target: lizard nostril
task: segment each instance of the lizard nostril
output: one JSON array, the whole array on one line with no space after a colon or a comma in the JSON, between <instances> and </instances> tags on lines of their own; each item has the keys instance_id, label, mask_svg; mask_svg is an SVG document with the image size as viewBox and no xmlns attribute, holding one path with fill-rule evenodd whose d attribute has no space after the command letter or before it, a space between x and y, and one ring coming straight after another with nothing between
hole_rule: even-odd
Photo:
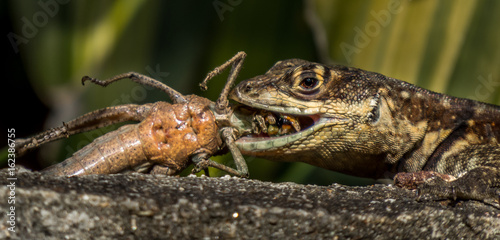
<instances>
[{"instance_id":1,"label":"lizard nostril","mask_svg":"<svg viewBox=\"0 0 500 240\"><path fill-rule=\"evenodd\" d=\"M253 88L252 87L250 84L246 84L243 88L243 90L242 88L243 92L247 93L252 91Z\"/></svg>"}]
</instances>

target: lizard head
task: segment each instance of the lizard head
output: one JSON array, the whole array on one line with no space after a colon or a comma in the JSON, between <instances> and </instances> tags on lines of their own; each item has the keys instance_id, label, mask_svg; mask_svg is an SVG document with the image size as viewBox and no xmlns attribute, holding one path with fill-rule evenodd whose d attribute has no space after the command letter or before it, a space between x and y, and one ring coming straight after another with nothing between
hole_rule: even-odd
<instances>
[{"instance_id":1,"label":"lizard head","mask_svg":"<svg viewBox=\"0 0 500 240\"><path fill-rule=\"evenodd\" d=\"M329 128L327 134L334 135L338 134L339 139L352 136L342 136L347 129L360 131L360 127L377 121L378 115L377 107L379 99L377 81L368 81L371 78L382 75L344 66L329 66L298 59L291 59L278 62L264 74L241 82L230 92L230 98L248 107L255 109L254 114L260 115L262 111L271 116L272 122L288 120L296 131L289 131L285 134L265 134L257 133L249 134L237 140L237 144L242 151L255 153L260 151L264 153L275 152L274 150L282 150L291 149L291 145L303 144L312 141L321 141L325 132L319 133L323 128ZM265 126L268 122L267 119L263 121Z\"/></svg>"}]
</instances>

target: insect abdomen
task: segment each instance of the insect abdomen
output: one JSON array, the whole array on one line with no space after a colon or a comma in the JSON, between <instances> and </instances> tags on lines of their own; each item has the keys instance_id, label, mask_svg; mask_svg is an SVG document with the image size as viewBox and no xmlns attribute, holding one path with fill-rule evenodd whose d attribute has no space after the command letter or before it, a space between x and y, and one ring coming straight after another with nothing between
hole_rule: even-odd
<instances>
[{"instance_id":1,"label":"insect abdomen","mask_svg":"<svg viewBox=\"0 0 500 240\"><path fill-rule=\"evenodd\" d=\"M137 125L125 125L114 131L110 132L102 136L97 138L91 143L74 153L73 156L60 163L43 170L44 174L67 176L117 173L146 161L147 159L141 146L141 141L137 129Z\"/></svg>"}]
</instances>

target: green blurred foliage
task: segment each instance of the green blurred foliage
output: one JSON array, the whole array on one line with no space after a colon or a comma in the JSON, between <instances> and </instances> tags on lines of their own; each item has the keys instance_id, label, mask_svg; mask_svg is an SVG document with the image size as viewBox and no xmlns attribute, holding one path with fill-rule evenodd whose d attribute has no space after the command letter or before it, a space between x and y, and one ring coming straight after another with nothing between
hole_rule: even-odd
<instances>
[{"instance_id":1,"label":"green blurred foliage","mask_svg":"<svg viewBox=\"0 0 500 240\"><path fill-rule=\"evenodd\" d=\"M85 75L103 79L129 70L151 75L151 70L166 73L160 80L184 94L196 94L215 100L225 82L226 73L209 83L209 92L200 92L198 85L208 71L223 63L239 51L245 51L248 55L239 79L245 79L263 73L280 59L299 58L320 62L328 61L324 56L329 56L333 62L359 67L411 82L438 92L447 92L456 96L473 98L500 105L500 74L498 68L500 61L500 29L496 25L500 20L500 2L494 0L464 1L446 0L385 0L369 1L365 0L345 1L336 0L296 1L277 0L273 1L218 0L210 1L148 1L138 0L116 1L69 1L62 3L52 0L40 1L12 0L1 10L11 18L13 33L28 40L17 45L10 43L7 50L13 52L16 47L20 50L15 56L21 59L20 63L36 95L50 111L47 119L34 116L30 121L45 122L44 128L52 127L87 112L111 105L165 101L168 97L158 91L142 88L131 82L123 81L104 88L89 84L81 87L80 78ZM368 184L370 180L349 177L300 163L279 163L247 157L252 178L274 181L292 181L301 183L328 184L335 182L350 184ZM37 159L47 165L64 159L105 131L97 130L92 132L75 136L44 147ZM310 6L316 22L313 29L305 17L306 6ZM226 164L232 164L230 155L213 158ZM37 34L30 34L27 21L31 23ZM326 45L318 41L323 35ZM22 111L20 103L15 110Z\"/></svg>"},{"instance_id":2,"label":"green blurred foliage","mask_svg":"<svg viewBox=\"0 0 500 240\"><path fill-rule=\"evenodd\" d=\"M499 92L500 80L500 29L497 24L500 19L500 2L493 0L479 0L475 1L463 0L415 0L339 1L317 0L316 8L328 34L330 54L335 61L373 71L410 82L426 88L460 97L466 97L491 103L500 104ZM492 83L485 85L481 78L491 79Z\"/></svg>"}]
</instances>

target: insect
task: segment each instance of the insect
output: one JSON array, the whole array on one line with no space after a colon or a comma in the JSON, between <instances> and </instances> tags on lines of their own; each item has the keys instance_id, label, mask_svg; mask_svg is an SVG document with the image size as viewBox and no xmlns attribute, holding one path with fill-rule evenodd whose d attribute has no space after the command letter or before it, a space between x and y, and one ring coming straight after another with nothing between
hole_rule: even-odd
<instances>
[{"instance_id":1,"label":"insect","mask_svg":"<svg viewBox=\"0 0 500 240\"><path fill-rule=\"evenodd\" d=\"M82 78L82 84L88 81L104 87L114 82L128 78L137 83L154 87L166 93L173 103L162 102L150 103L142 105L130 104L115 106L97 110L83 115L60 126L46 131L29 138L17 139L17 152L20 156L27 151L49 142L78 133L95 129L126 121L135 121L140 123L124 125L116 130L105 134L97 138L91 143L74 153L71 157L60 163L42 170L44 174L67 176L116 173L129 170L171 175L177 174L191 164L195 165L193 172L204 170L208 176L208 166L223 170L237 176L248 177L248 168L234 141L245 131L245 123L238 119L227 99L231 86L236 79L246 55L244 52L239 52L227 62L211 71L200 85L206 91L208 81L232 65L226 84L219 97L215 103L205 98L194 95L184 96L175 90L155 79L133 72L118 75L106 80L100 80L86 76ZM223 154L228 149L232 153L237 169L209 160L210 156Z\"/></svg>"},{"instance_id":2,"label":"insect","mask_svg":"<svg viewBox=\"0 0 500 240\"><path fill-rule=\"evenodd\" d=\"M266 136L278 136L290 134L301 131L301 127L299 121L296 117L284 114L279 113L279 114L264 110L258 110L253 113L252 124L252 133L254 134Z\"/></svg>"}]
</instances>

